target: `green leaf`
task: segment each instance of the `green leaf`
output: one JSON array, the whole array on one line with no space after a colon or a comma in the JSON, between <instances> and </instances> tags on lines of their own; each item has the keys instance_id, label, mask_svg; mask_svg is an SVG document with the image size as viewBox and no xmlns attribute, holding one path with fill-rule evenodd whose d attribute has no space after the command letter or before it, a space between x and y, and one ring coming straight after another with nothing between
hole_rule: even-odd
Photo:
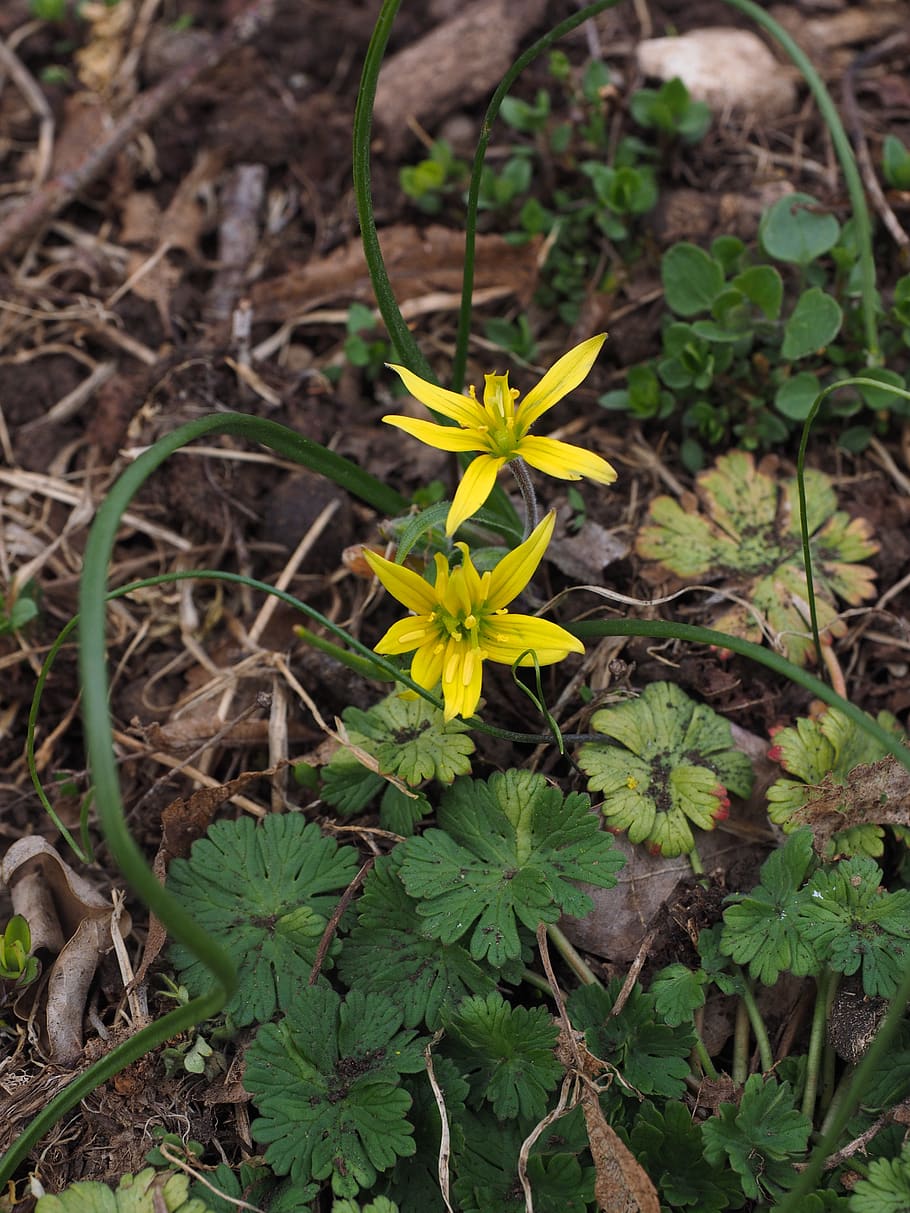
<instances>
[{"instance_id":1,"label":"green leaf","mask_svg":"<svg viewBox=\"0 0 910 1213\"><path fill-rule=\"evenodd\" d=\"M101 1183L79 1182L71 1185L58 1195L46 1195L38 1198L35 1213L166 1213L209 1213L209 1206L201 1199L188 1199L189 1179L187 1175L160 1173L149 1167L134 1176L130 1174L122 1176L117 1189L113 1190Z\"/></svg>"},{"instance_id":2,"label":"green leaf","mask_svg":"<svg viewBox=\"0 0 910 1213\"><path fill-rule=\"evenodd\" d=\"M401 843L401 879L409 895L419 900L417 910L427 932L444 943L455 943L473 929L468 946L472 957L499 967L520 955L519 922L533 932L541 922L555 922L562 912L581 917L590 912L593 902L571 882L583 881L610 889L624 860L607 835L600 831L587 796L572 794L565 798L540 775L522 769L494 774L487 782L462 778L443 794L438 815L440 828Z\"/></svg>"},{"instance_id":3,"label":"green leaf","mask_svg":"<svg viewBox=\"0 0 910 1213\"><path fill-rule=\"evenodd\" d=\"M689 1108L684 1103L667 1101L660 1112L651 1101L645 1101L637 1111L630 1136L630 1147L658 1189L663 1201L675 1208L694 1208L699 1213L722 1213L743 1207L744 1199L737 1177L722 1165L711 1165L704 1156L702 1133Z\"/></svg>"},{"instance_id":4,"label":"green leaf","mask_svg":"<svg viewBox=\"0 0 910 1213\"><path fill-rule=\"evenodd\" d=\"M366 711L348 707L343 714L343 720L365 739L365 747L376 757L381 772L398 776L413 787L430 778L444 784L451 784L456 776L466 774L472 769L468 756L474 752L475 747L466 722L458 717L446 722L443 713L422 699L408 699L394 693Z\"/></svg>"},{"instance_id":5,"label":"green leaf","mask_svg":"<svg viewBox=\"0 0 910 1213\"><path fill-rule=\"evenodd\" d=\"M358 923L345 941L339 964L340 977L347 987L387 996L401 1012L405 1027L415 1027L424 1022L433 1031L440 1025L442 1007L455 1005L468 994L489 994L495 989L493 979L470 956L460 944L446 944L421 933L415 901L408 896L397 874L400 859L396 851L395 856L381 857L367 877L358 905ZM382 964L376 964L376 957L382 954Z\"/></svg>"},{"instance_id":6,"label":"green leaf","mask_svg":"<svg viewBox=\"0 0 910 1213\"><path fill-rule=\"evenodd\" d=\"M734 451L718 458L715 466L697 476L701 511L695 511L664 495L651 503L650 522L639 530L635 550L647 559L655 559L683 578L724 578L728 587L750 601L755 611L740 603L724 609L712 623L716 629L761 643L769 633L790 660L804 665L815 654L808 625L808 590L802 556L799 497L795 477L778 482L768 471L757 467L750 452ZM856 563L877 551L868 522L836 510L837 500L830 478L810 468L805 475L808 526L819 627L840 634L835 601L838 596L855 605L874 593L872 568Z\"/></svg>"},{"instance_id":7,"label":"green leaf","mask_svg":"<svg viewBox=\"0 0 910 1213\"><path fill-rule=\"evenodd\" d=\"M679 963L674 963L661 970L651 982L650 992L654 997L657 1014L671 1026L691 1023L695 1010L705 1004L705 986L708 980L707 975L701 970L691 970Z\"/></svg>"},{"instance_id":8,"label":"green leaf","mask_svg":"<svg viewBox=\"0 0 910 1213\"><path fill-rule=\"evenodd\" d=\"M168 888L192 917L234 958L239 974L239 988L226 1009L238 1025L268 1021L278 1008L290 1008L306 988L320 938L339 897L361 865L354 847L340 847L297 813L270 815L258 826L248 818L214 823L204 838L193 844L190 860L174 859L168 875ZM177 943L168 950L179 980L196 997L211 987L209 970L187 949Z\"/></svg>"},{"instance_id":9,"label":"green leaf","mask_svg":"<svg viewBox=\"0 0 910 1213\"><path fill-rule=\"evenodd\" d=\"M455 1184L455 1207L462 1213L524 1213L527 1207L517 1175L518 1155L530 1126L514 1121L502 1122L490 1114L460 1119L453 1128ZM559 1119L535 1144L528 1159L527 1174L533 1194L535 1213L588 1213L594 1197L595 1170L590 1165L582 1166L578 1157L586 1147L583 1124L576 1112ZM573 1132L568 1126L581 1123L581 1132Z\"/></svg>"},{"instance_id":10,"label":"green leaf","mask_svg":"<svg viewBox=\"0 0 910 1213\"><path fill-rule=\"evenodd\" d=\"M784 196L771 206L761 219L759 237L765 252L778 260L797 264L804 267L836 245L841 226L833 215L822 212L820 204L814 197L800 192Z\"/></svg>"},{"instance_id":11,"label":"green leaf","mask_svg":"<svg viewBox=\"0 0 910 1213\"><path fill-rule=\"evenodd\" d=\"M445 1020L447 1031L459 1047L453 1048L450 1041L447 1051L458 1063L470 1082L475 1100L489 1102L497 1116L504 1120L518 1116L536 1120L545 1114L548 1096L565 1072L554 1052L560 1030L545 1008L512 1007L495 991L487 995L467 998Z\"/></svg>"},{"instance_id":12,"label":"green leaf","mask_svg":"<svg viewBox=\"0 0 910 1213\"><path fill-rule=\"evenodd\" d=\"M333 1194L352 1197L376 1182L378 1174L414 1152L413 1129L406 1117L412 1099L400 1086L400 1075L422 1071L425 1064L420 1044L413 1031L400 1031L401 1014L386 997L352 991L344 1002L327 987L307 987L280 1023L263 1025L246 1054L245 1087L252 1095L261 1115L250 1126L255 1139L268 1145L265 1158L278 1175L290 1174L295 1185L331 1177Z\"/></svg>"},{"instance_id":13,"label":"green leaf","mask_svg":"<svg viewBox=\"0 0 910 1213\"><path fill-rule=\"evenodd\" d=\"M783 295L783 282L780 274L774 267L763 265L750 267L735 276L730 285L743 293L754 305L760 309L768 320L776 320L780 313Z\"/></svg>"},{"instance_id":14,"label":"green leaf","mask_svg":"<svg viewBox=\"0 0 910 1213\"><path fill-rule=\"evenodd\" d=\"M804 976L818 971L819 961L798 915L808 896L800 888L813 860L811 831L801 830L789 837L784 846L771 854L760 869L761 882L750 894L732 894L730 900L734 902L724 913L724 925L720 943L721 951L739 964L748 964L751 975L767 985L774 985L783 970Z\"/></svg>"},{"instance_id":15,"label":"green leaf","mask_svg":"<svg viewBox=\"0 0 910 1213\"><path fill-rule=\"evenodd\" d=\"M753 773L748 757L734 748L729 723L705 705L695 703L674 683L650 683L638 699L594 713L591 723L594 730L618 742L619 746L590 742L580 746L576 760L588 777L588 789L605 793L601 810L611 829L628 830L630 842L643 842L666 857L690 852L695 844L690 822L707 831L729 814L728 789L738 795L748 795Z\"/></svg>"},{"instance_id":16,"label":"green leaf","mask_svg":"<svg viewBox=\"0 0 910 1213\"><path fill-rule=\"evenodd\" d=\"M804 421L808 416L821 389L821 385L816 375L802 370L785 381L777 390L775 397L775 406L783 415L798 421Z\"/></svg>"},{"instance_id":17,"label":"green leaf","mask_svg":"<svg viewBox=\"0 0 910 1213\"><path fill-rule=\"evenodd\" d=\"M399 1213L399 1206L384 1196L378 1196L364 1205L348 1199L337 1200L333 1201L331 1213Z\"/></svg>"},{"instance_id":18,"label":"green leaf","mask_svg":"<svg viewBox=\"0 0 910 1213\"><path fill-rule=\"evenodd\" d=\"M782 358L793 361L821 351L834 340L840 330L843 318L841 307L833 297L817 287L813 287L802 293L786 324L781 349Z\"/></svg>"},{"instance_id":19,"label":"green leaf","mask_svg":"<svg viewBox=\"0 0 910 1213\"><path fill-rule=\"evenodd\" d=\"M887 184L893 188L901 190L910 190L910 151L894 134L887 134L883 142L882 157L883 173Z\"/></svg>"},{"instance_id":20,"label":"green leaf","mask_svg":"<svg viewBox=\"0 0 910 1213\"><path fill-rule=\"evenodd\" d=\"M715 298L723 288L724 274L722 265L697 245L686 242L681 242L672 246L662 258L661 273L667 304L678 315L687 317L709 310Z\"/></svg>"},{"instance_id":21,"label":"green leaf","mask_svg":"<svg viewBox=\"0 0 910 1213\"><path fill-rule=\"evenodd\" d=\"M744 1193L750 1198L778 1197L795 1182L797 1176L792 1163L803 1159L812 1125L810 1119L795 1109L791 1086L771 1078L765 1080L759 1075L752 1075L746 1083L739 1106L727 1103L720 1105L717 1115L702 1126L706 1157L713 1166L721 1165L726 1157L740 1177Z\"/></svg>"},{"instance_id":22,"label":"green leaf","mask_svg":"<svg viewBox=\"0 0 910 1213\"><path fill-rule=\"evenodd\" d=\"M896 1159L877 1159L869 1164L868 1176L857 1181L849 1198L849 1213L905 1213L910 1206L910 1146L905 1145Z\"/></svg>"},{"instance_id":23,"label":"green leaf","mask_svg":"<svg viewBox=\"0 0 910 1213\"><path fill-rule=\"evenodd\" d=\"M611 1091L626 1098L637 1099L637 1093L681 1100L685 1092L685 1080L689 1072L688 1057L695 1043L695 1036L691 1029L661 1022L654 995L645 993L637 983L619 1015L613 1015L612 1011L622 983L614 979L606 988L590 985L573 991L568 1000L569 1016L574 1027L585 1030L588 1047L597 1056L609 1062L633 1090L620 1083L614 1083Z\"/></svg>"},{"instance_id":24,"label":"green leaf","mask_svg":"<svg viewBox=\"0 0 910 1213\"><path fill-rule=\"evenodd\" d=\"M910 936L910 890L902 889L889 893L881 888L882 870L867 856L855 856L816 873L808 885L799 912L802 932L822 961L837 972L851 975L861 968L864 992L870 997L892 998L906 967Z\"/></svg>"}]
</instances>

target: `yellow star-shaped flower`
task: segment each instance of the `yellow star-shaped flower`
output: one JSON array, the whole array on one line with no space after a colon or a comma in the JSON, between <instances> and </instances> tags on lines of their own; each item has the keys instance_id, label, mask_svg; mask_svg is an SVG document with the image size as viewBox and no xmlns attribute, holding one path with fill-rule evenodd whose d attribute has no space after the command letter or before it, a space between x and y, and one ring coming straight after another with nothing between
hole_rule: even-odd
<instances>
[{"instance_id":1,"label":"yellow star-shaped flower","mask_svg":"<svg viewBox=\"0 0 910 1213\"><path fill-rule=\"evenodd\" d=\"M451 535L486 502L502 465L521 457L527 464L558 479L577 480L586 477L607 485L618 478L615 469L603 458L581 448L547 437L529 435L532 423L585 380L607 335L601 334L579 345L559 359L517 405L518 391L509 387L508 375L486 374L483 402L478 401L472 385L469 397L435 386L401 366L388 364L398 373L411 395L429 408L457 423L457 428L399 415L386 415L382 420L439 449L454 452L482 452L466 469L447 516L446 533Z\"/></svg>"},{"instance_id":2,"label":"yellow star-shaped flower","mask_svg":"<svg viewBox=\"0 0 910 1213\"><path fill-rule=\"evenodd\" d=\"M462 551L462 563L452 570L445 556L437 553L435 586L414 572L366 550L363 555L384 587L415 614L393 624L375 647L378 654L414 653L410 677L430 691L441 682L446 720L458 715L469 718L480 700L483 662L487 660L511 665L525 652L532 649L539 665L553 664L573 652L584 653L583 644L557 624L531 616L507 612L506 605L524 589L536 570L552 535L556 516L551 511L525 541L504 557L493 570L478 574L465 543L455 544ZM533 665L534 659L528 654L519 663L524 666Z\"/></svg>"}]
</instances>

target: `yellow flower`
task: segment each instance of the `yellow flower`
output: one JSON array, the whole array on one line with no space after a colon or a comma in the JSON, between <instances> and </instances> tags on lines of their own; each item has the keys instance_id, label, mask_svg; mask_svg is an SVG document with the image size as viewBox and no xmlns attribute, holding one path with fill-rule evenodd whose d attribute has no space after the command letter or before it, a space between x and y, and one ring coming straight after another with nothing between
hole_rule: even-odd
<instances>
[{"instance_id":1,"label":"yellow flower","mask_svg":"<svg viewBox=\"0 0 910 1213\"><path fill-rule=\"evenodd\" d=\"M527 650L534 651L538 664L545 665L560 661L571 652L585 652L582 643L557 624L526 615L509 613L505 606L524 589L539 565L553 532L555 514L551 512L522 544L506 555L493 570L478 574L465 543L455 544L462 551L462 563L452 570L443 554L436 554L436 582L433 586L415 572L366 550L363 555L384 587L415 614L393 624L376 646L378 654L414 653L410 677L430 691L442 682L446 721L458 715L469 718L480 700L483 662L489 660L511 665ZM529 654L519 662L525 667L534 663Z\"/></svg>"},{"instance_id":2,"label":"yellow flower","mask_svg":"<svg viewBox=\"0 0 910 1213\"><path fill-rule=\"evenodd\" d=\"M487 500L501 466L519 457L531 466L558 479L577 480L585 476L605 485L616 481L617 473L601 456L552 438L533 436L528 433L533 422L584 381L607 335L601 334L586 341L561 357L517 406L518 391L509 387L507 375L487 374L482 405L471 385L469 398L436 386L400 366L388 364L398 373L411 395L429 408L457 423L459 429L393 414L382 419L437 449L456 452L483 452L469 464L457 490L445 526L449 536Z\"/></svg>"}]
</instances>

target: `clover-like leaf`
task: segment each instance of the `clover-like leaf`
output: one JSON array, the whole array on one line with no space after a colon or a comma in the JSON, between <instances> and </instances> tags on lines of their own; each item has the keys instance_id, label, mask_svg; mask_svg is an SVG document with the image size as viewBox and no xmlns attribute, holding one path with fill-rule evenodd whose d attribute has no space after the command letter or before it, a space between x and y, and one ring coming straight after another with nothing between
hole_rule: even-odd
<instances>
[{"instance_id":1,"label":"clover-like leaf","mask_svg":"<svg viewBox=\"0 0 910 1213\"><path fill-rule=\"evenodd\" d=\"M689 1027L670 1025L662 1020L657 1010L655 997L636 984L619 1015L611 1014L622 984L614 979L606 988L590 985L574 990L568 1000L569 1017L574 1027L585 1030L588 1047L597 1056L610 1062L634 1091L621 1084L614 1084L612 1090L631 1098L637 1098L635 1093L681 1099L685 1092L685 1080L690 1071L688 1057L695 1043L695 1035Z\"/></svg>"},{"instance_id":2,"label":"clover-like leaf","mask_svg":"<svg viewBox=\"0 0 910 1213\"><path fill-rule=\"evenodd\" d=\"M737 1177L722 1165L711 1165L705 1157L700 1127L685 1104L668 1100L659 1111L651 1101L645 1101L637 1112L630 1136L630 1147L657 1187L664 1202L674 1208L693 1208L700 1213L725 1213L742 1207L744 1200Z\"/></svg>"},{"instance_id":3,"label":"clover-like leaf","mask_svg":"<svg viewBox=\"0 0 910 1213\"><path fill-rule=\"evenodd\" d=\"M761 867L761 883L748 894L734 894L730 898L734 903L725 910L720 950L739 964L748 964L751 975L767 985L773 985L783 970L804 976L818 971L819 961L799 913L808 896L801 887L813 860L811 833L806 829L791 835L784 846L771 854Z\"/></svg>"},{"instance_id":4,"label":"clover-like leaf","mask_svg":"<svg viewBox=\"0 0 910 1213\"><path fill-rule=\"evenodd\" d=\"M441 942L421 932L414 899L408 896L397 874L400 859L395 854L379 859L367 878L358 905L358 923L345 942L339 964L340 975L345 984L364 993L383 993L401 1010L405 1027L414 1027L423 1022L432 1030L439 1026L442 1006L455 1004L469 993L489 994L495 988L493 978L476 963L461 944ZM376 964L380 954L383 963Z\"/></svg>"},{"instance_id":5,"label":"clover-like leaf","mask_svg":"<svg viewBox=\"0 0 910 1213\"><path fill-rule=\"evenodd\" d=\"M796 1109L792 1089L788 1083L779 1083L772 1077L766 1079L753 1074L746 1083L739 1106L727 1103L720 1105L717 1115L702 1126L705 1156L712 1165L721 1165L725 1158L739 1175L745 1195L755 1200L765 1195L777 1198L796 1181L793 1163L803 1158L812 1126L809 1118Z\"/></svg>"},{"instance_id":6,"label":"clover-like leaf","mask_svg":"<svg viewBox=\"0 0 910 1213\"><path fill-rule=\"evenodd\" d=\"M631 842L645 842L650 849L669 857L690 852L695 845L690 822L708 831L729 814L728 790L744 797L751 787L752 769L748 756L733 748L730 724L706 705L694 703L675 683L650 683L638 699L593 713L591 723L594 730L619 742L618 746L589 741L579 748L576 761L588 776L588 789L605 793L601 809L610 829L627 830Z\"/></svg>"},{"instance_id":7,"label":"clover-like leaf","mask_svg":"<svg viewBox=\"0 0 910 1213\"><path fill-rule=\"evenodd\" d=\"M823 802L826 810L848 811L847 798L839 805L831 803L831 784L847 786L850 774L858 765L876 763L886 752L878 740L837 709L830 708L817 719L799 718L795 726L778 730L767 756L796 778L776 780L767 791L770 819L788 832L812 821L812 805ZM846 854L863 853L874 857L883 854L883 829L872 821L836 832L828 843L827 852ZM879 712L877 719L879 725L896 736L903 735L898 722L889 712ZM818 790L825 782L824 793Z\"/></svg>"},{"instance_id":8,"label":"clover-like leaf","mask_svg":"<svg viewBox=\"0 0 910 1213\"><path fill-rule=\"evenodd\" d=\"M366 711L350 707L342 713L351 747L340 747L323 769L321 794L324 801L349 816L363 811L379 792L385 789L380 808L380 821L383 827L398 833L411 834L415 822L430 811L429 802L421 795L413 799L385 779L384 775L395 776L413 789L430 779L446 785L471 770L470 756L475 747L465 722L458 717L446 722L442 712L421 699L408 700L393 693ZM376 761L376 770L362 763L356 751L362 751Z\"/></svg>"},{"instance_id":9,"label":"clover-like leaf","mask_svg":"<svg viewBox=\"0 0 910 1213\"><path fill-rule=\"evenodd\" d=\"M321 936L340 894L352 880L360 864L354 847L340 847L297 813L269 815L259 826L248 818L213 823L206 837L194 843L189 860L175 859L170 868L167 886L191 916L232 955L239 973L238 990L225 1008L239 1026L269 1020L277 1008L288 1009L305 990ZM181 981L194 996L210 988L211 978L207 968L183 945L172 945L169 954Z\"/></svg>"},{"instance_id":10,"label":"clover-like leaf","mask_svg":"<svg viewBox=\"0 0 910 1213\"><path fill-rule=\"evenodd\" d=\"M910 890L900 889L889 893L881 888L882 870L868 856L855 856L816 873L807 886L799 911L800 929L822 961L838 972L851 975L861 968L864 992L870 997L892 997L906 968L906 959L910 950Z\"/></svg>"},{"instance_id":11,"label":"clover-like leaf","mask_svg":"<svg viewBox=\"0 0 910 1213\"><path fill-rule=\"evenodd\" d=\"M801 548L799 501L796 478L778 481L746 452L734 451L718 458L715 467L698 475L697 490L702 512L662 495L651 504L650 522L640 530L635 547L641 556L658 562L684 579L723 578L728 588L752 603L726 609L712 622L719 630L759 642L766 631L789 659L804 665L815 655L809 628L808 589ZM879 550L867 521L836 510L836 496L829 477L811 468L805 474L807 517L819 629L840 635L844 627L837 621L836 598L855 605L874 594L874 572L861 562Z\"/></svg>"},{"instance_id":12,"label":"clover-like leaf","mask_svg":"<svg viewBox=\"0 0 910 1213\"><path fill-rule=\"evenodd\" d=\"M330 1178L335 1195L352 1197L375 1182L379 1173L392 1167L397 1158L414 1155L413 1129L406 1116L412 1101L400 1084L400 1075L418 1072L426 1065L414 1031L401 1031L401 1014L385 996L352 991L344 1002L330 988L314 986L305 989L281 1022L264 1024L247 1052L244 1082L261 1114L251 1126L254 1139L267 1144L266 1160L278 1175L289 1174L295 1184Z\"/></svg>"},{"instance_id":13,"label":"clover-like leaf","mask_svg":"<svg viewBox=\"0 0 910 1213\"><path fill-rule=\"evenodd\" d=\"M468 948L472 957L499 967L521 955L520 923L533 932L541 922L555 922L563 912L580 918L593 908L591 899L572 882L583 881L608 889L616 884L615 875L625 861L589 810L589 797L579 793L564 797L540 775L526 770L510 770L481 781L462 778L443 794L438 814L439 826L401 844L400 877L409 895L418 900L417 913L423 919L425 931L445 943L454 943L471 932Z\"/></svg>"},{"instance_id":14,"label":"clover-like leaf","mask_svg":"<svg viewBox=\"0 0 910 1213\"><path fill-rule=\"evenodd\" d=\"M564 1071L554 1052L559 1030L545 1008L512 1007L495 991L487 995L465 999L453 1014L446 1017L446 1027L451 1037L447 1050L457 1061L471 1084L475 1101L489 1101L497 1116L504 1120L520 1116L537 1120L545 1114L548 1093L555 1088Z\"/></svg>"},{"instance_id":15,"label":"clover-like leaf","mask_svg":"<svg viewBox=\"0 0 910 1213\"><path fill-rule=\"evenodd\" d=\"M905 1145L896 1159L876 1159L869 1164L868 1176L857 1181L849 1199L849 1213L904 1213L910 1206L910 1146Z\"/></svg>"},{"instance_id":16,"label":"clover-like leaf","mask_svg":"<svg viewBox=\"0 0 910 1213\"><path fill-rule=\"evenodd\" d=\"M59 1194L42 1196L37 1200L36 1213L166 1213L209 1213L209 1207L202 1199L188 1199L189 1181L188 1175L161 1173L150 1167L134 1175L130 1174L122 1175L116 1191L101 1182L76 1182Z\"/></svg>"}]
</instances>

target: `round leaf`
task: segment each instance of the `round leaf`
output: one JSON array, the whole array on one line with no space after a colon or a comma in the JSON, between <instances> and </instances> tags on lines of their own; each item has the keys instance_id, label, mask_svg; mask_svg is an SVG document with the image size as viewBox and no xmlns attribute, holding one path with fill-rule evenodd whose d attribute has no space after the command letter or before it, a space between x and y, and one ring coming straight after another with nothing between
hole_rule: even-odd
<instances>
[{"instance_id":1,"label":"round leaf","mask_svg":"<svg viewBox=\"0 0 910 1213\"><path fill-rule=\"evenodd\" d=\"M788 360L795 360L807 356L824 348L838 335L842 321L842 311L835 299L817 287L812 287L801 295L786 325L781 350L783 357Z\"/></svg>"},{"instance_id":2,"label":"round leaf","mask_svg":"<svg viewBox=\"0 0 910 1213\"><path fill-rule=\"evenodd\" d=\"M766 253L778 260L806 266L833 247L837 241L840 231L840 225L834 216L820 211L820 203L810 195L795 192L780 199L763 215L759 233L761 243Z\"/></svg>"},{"instance_id":3,"label":"round leaf","mask_svg":"<svg viewBox=\"0 0 910 1213\"><path fill-rule=\"evenodd\" d=\"M662 259L661 273L668 306L678 315L689 316L709 310L715 298L724 286L724 274L722 266L704 250L690 243L682 242L671 247Z\"/></svg>"}]
</instances>

